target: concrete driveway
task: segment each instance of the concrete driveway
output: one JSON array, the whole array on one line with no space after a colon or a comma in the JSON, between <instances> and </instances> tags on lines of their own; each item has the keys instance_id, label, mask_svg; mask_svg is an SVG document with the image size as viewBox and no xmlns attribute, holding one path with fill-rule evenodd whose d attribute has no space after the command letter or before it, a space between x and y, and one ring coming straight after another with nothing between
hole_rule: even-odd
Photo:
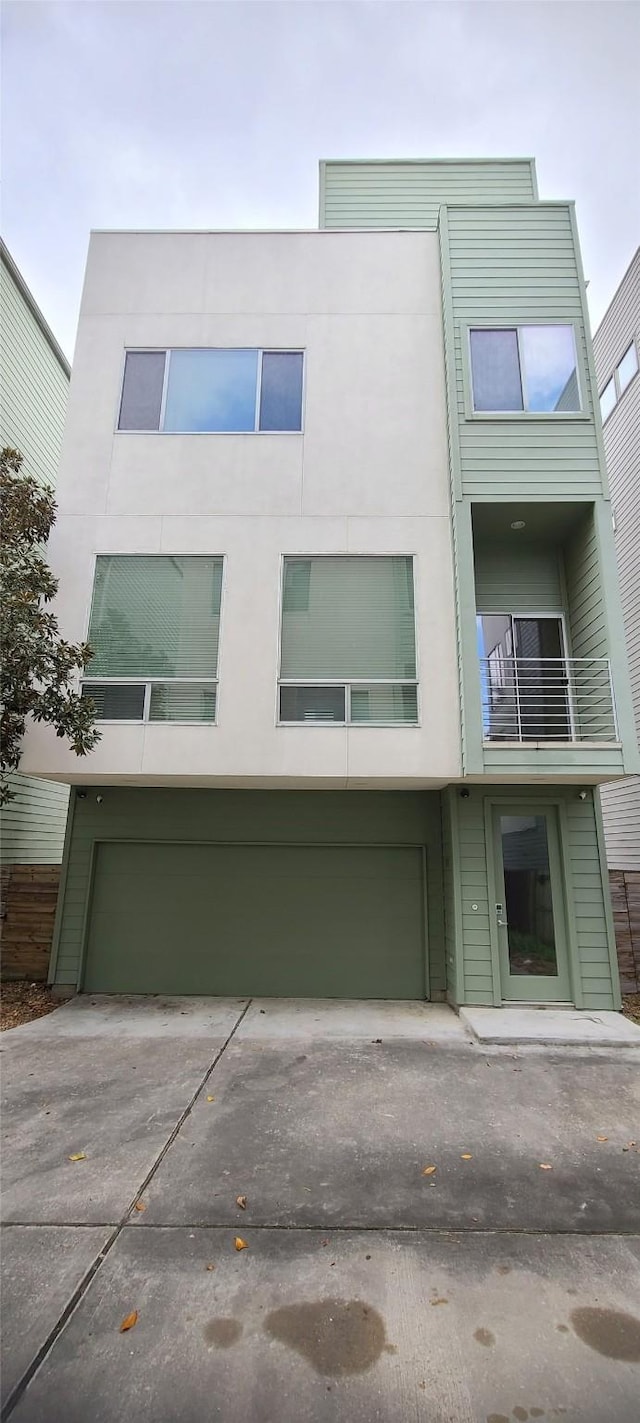
<instances>
[{"instance_id":1,"label":"concrete driveway","mask_svg":"<svg viewBox=\"0 0 640 1423\"><path fill-rule=\"evenodd\" d=\"M636 1049L482 1047L448 1008L413 1004L296 1003L157 999L78 999L38 1022L3 1034L3 1415L24 1423L111 1423L135 1420L242 1423L489 1423L556 1418L591 1423L638 1423L640 1390L640 1123L640 1056ZM136 1325L120 1333L122 1320L136 1310Z\"/></svg>"}]
</instances>

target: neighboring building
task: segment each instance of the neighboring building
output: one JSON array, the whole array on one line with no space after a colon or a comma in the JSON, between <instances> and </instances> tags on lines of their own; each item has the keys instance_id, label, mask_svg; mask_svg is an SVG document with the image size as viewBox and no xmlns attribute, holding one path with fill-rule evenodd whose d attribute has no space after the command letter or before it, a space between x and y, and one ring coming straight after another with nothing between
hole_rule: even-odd
<instances>
[{"instance_id":1,"label":"neighboring building","mask_svg":"<svg viewBox=\"0 0 640 1423\"><path fill-rule=\"evenodd\" d=\"M457 1003L569 1002L588 1009L615 1008L620 999L597 785L638 770L587 308L572 203L538 201L531 160L323 164L319 232L94 233L91 240L59 486L61 508L50 551L62 581L58 614L69 638L89 636L96 653L84 685L102 713L102 742L82 763L47 726L33 726L24 751L28 771L73 785L53 979L58 990L440 998Z\"/></svg>"},{"instance_id":2,"label":"neighboring building","mask_svg":"<svg viewBox=\"0 0 640 1423\"><path fill-rule=\"evenodd\" d=\"M44 484L55 485L69 388L70 367L5 244L0 241L0 445L18 448L24 457L23 470ZM3 974L8 975L46 976L59 870L62 854L69 796L67 786L19 774L9 778L16 797L1 811L0 863L2 867L2 897L6 920L4 927Z\"/></svg>"},{"instance_id":3,"label":"neighboring building","mask_svg":"<svg viewBox=\"0 0 640 1423\"><path fill-rule=\"evenodd\" d=\"M634 704L636 733L640 740L640 286L640 253L638 249L595 335L594 352L603 423L606 458L614 518L622 606ZM608 862L611 874L623 985L631 991L640 989L640 776L636 775L603 788L602 799Z\"/></svg>"}]
</instances>

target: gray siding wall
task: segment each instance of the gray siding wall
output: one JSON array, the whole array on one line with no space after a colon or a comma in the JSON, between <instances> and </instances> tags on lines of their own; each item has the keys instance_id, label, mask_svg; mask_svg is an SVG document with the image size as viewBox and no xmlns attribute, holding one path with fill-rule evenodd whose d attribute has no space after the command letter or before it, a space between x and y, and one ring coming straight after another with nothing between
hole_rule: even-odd
<instances>
[{"instance_id":1,"label":"gray siding wall","mask_svg":"<svg viewBox=\"0 0 640 1423\"><path fill-rule=\"evenodd\" d=\"M635 376L604 425L604 436L609 482L615 517L615 540L625 632L634 706L636 736L640 741L640 373ZM640 355L640 248L636 254L594 338L594 350L599 390L603 389L634 337ZM608 860L611 868L640 872L640 777L634 776L620 784L602 787L602 801Z\"/></svg>"},{"instance_id":2,"label":"gray siding wall","mask_svg":"<svg viewBox=\"0 0 640 1423\"><path fill-rule=\"evenodd\" d=\"M0 411L0 430L2 442L20 450L24 458L23 470L45 484L55 485L68 396L69 379L3 259L0 263L0 306L2 318L2 337Z\"/></svg>"},{"instance_id":3,"label":"gray siding wall","mask_svg":"<svg viewBox=\"0 0 640 1423\"><path fill-rule=\"evenodd\" d=\"M441 161L433 160L365 162L326 162L320 166L320 227L414 227L437 228L439 206L444 202L461 203L502 201L520 202L533 201L536 196L535 166L531 159L510 159L505 161L469 160Z\"/></svg>"},{"instance_id":4,"label":"gray siding wall","mask_svg":"<svg viewBox=\"0 0 640 1423\"><path fill-rule=\"evenodd\" d=\"M604 883L596 810L592 796L581 802L576 792L560 787L528 786L471 788L469 798L461 799L451 787L447 796L456 798L459 869L462 900L461 933L461 951L464 970L464 992L459 1001L488 1004L500 1000L499 984L495 982L492 948L492 917L494 913L494 900L488 874L485 823L485 801L505 795L512 798L562 801L565 832L563 837L565 890L567 897L567 930L573 935L578 961L578 971L574 989L578 1006L603 1009L619 1006L619 993L609 901L608 883Z\"/></svg>"},{"instance_id":5,"label":"gray siding wall","mask_svg":"<svg viewBox=\"0 0 640 1423\"><path fill-rule=\"evenodd\" d=\"M102 839L189 842L319 843L344 844L407 843L426 844L430 986L431 994L442 995L446 985L440 801L439 793L403 792L233 792L200 790L122 789L91 787L85 800L72 796L72 824L68 833L67 872L63 879L51 977L58 986L77 986L85 938L94 844ZM96 796L104 797L99 805Z\"/></svg>"},{"instance_id":6,"label":"gray siding wall","mask_svg":"<svg viewBox=\"0 0 640 1423\"><path fill-rule=\"evenodd\" d=\"M0 263L0 307L2 323L2 341L0 357L0 444L18 448L24 457L23 470L43 484L55 485L68 395L69 378L2 256ZM66 786L17 775L9 778L17 797L2 813L1 862L7 864L37 864L60 863L62 853L69 793Z\"/></svg>"}]
</instances>

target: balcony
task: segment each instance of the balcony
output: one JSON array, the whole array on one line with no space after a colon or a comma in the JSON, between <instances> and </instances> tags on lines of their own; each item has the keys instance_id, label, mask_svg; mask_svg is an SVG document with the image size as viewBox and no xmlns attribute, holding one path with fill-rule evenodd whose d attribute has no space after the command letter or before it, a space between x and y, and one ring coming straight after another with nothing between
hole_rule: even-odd
<instances>
[{"instance_id":1,"label":"balcony","mask_svg":"<svg viewBox=\"0 0 640 1423\"><path fill-rule=\"evenodd\" d=\"M483 739L485 743L525 743L614 744L619 740L610 663L608 658L522 657L506 657L497 646L489 656L480 658Z\"/></svg>"}]
</instances>

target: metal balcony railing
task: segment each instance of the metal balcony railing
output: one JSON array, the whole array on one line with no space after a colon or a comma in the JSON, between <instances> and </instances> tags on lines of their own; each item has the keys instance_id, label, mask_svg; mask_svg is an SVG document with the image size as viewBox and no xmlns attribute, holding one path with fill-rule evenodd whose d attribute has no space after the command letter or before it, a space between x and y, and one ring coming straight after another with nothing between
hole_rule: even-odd
<instances>
[{"instance_id":1,"label":"metal balcony railing","mask_svg":"<svg viewBox=\"0 0 640 1423\"><path fill-rule=\"evenodd\" d=\"M494 742L548 741L573 743L618 741L618 731L609 658L505 658L496 650L490 657L480 659L481 689L484 740Z\"/></svg>"}]
</instances>

